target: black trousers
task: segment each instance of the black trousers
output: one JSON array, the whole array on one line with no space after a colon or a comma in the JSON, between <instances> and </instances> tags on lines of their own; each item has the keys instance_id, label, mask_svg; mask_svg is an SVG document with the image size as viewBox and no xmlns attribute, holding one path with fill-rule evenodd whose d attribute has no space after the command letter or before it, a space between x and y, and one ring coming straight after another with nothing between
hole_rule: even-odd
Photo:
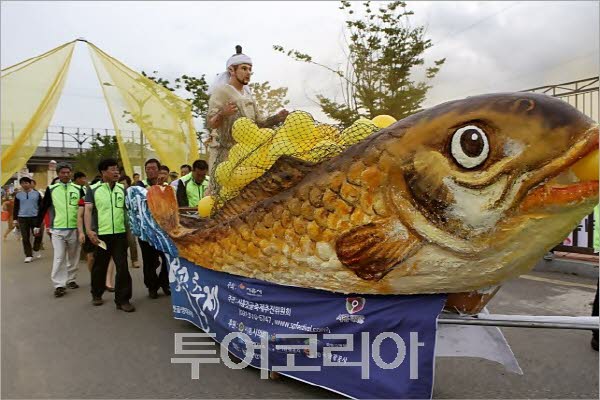
<instances>
[{"instance_id":1,"label":"black trousers","mask_svg":"<svg viewBox=\"0 0 600 400\"><path fill-rule=\"evenodd\" d=\"M107 246L107 250L97 247L95 253L94 262L91 274L91 292L93 297L101 297L105 290L107 269L111 258L114 260L116 272L115 281L115 304L121 304L128 303L132 296L132 280L128 269L127 256L127 238L125 233L118 234L98 235L99 239L104 241Z\"/></svg>"},{"instance_id":2,"label":"black trousers","mask_svg":"<svg viewBox=\"0 0 600 400\"><path fill-rule=\"evenodd\" d=\"M32 257L32 252L31 237L33 234L33 229L38 226L37 221L37 217L18 217L19 228L21 233L24 252L26 257ZM38 236L34 236L33 249L36 252L40 250L41 245L43 237L42 234Z\"/></svg>"},{"instance_id":3,"label":"black trousers","mask_svg":"<svg viewBox=\"0 0 600 400\"><path fill-rule=\"evenodd\" d=\"M156 291L160 288L169 287L168 272L168 267L164 261L161 264L161 252L150 245L148 242L138 239L142 255L144 282L149 291ZM157 270L160 266L160 271L157 276Z\"/></svg>"}]
</instances>

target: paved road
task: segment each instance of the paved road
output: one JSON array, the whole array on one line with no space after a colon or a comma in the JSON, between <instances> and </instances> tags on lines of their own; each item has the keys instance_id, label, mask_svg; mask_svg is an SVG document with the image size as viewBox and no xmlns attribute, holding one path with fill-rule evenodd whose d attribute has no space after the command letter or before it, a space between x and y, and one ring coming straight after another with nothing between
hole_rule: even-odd
<instances>
[{"instance_id":1,"label":"paved road","mask_svg":"<svg viewBox=\"0 0 600 400\"><path fill-rule=\"evenodd\" d=\"M131 315L116 310L110 301L99 307L90 306L89 275L84 267L80 268L80 288L59 299L53 297L49 276L51 268L51 250L43 251L44 257L30 264L24 264L19 244L12 239L2 245L1 282L1 351L1 398L323 398L340 397L325 390L285 378L276 381L260 380L257 370L248 368L240 371L230 370L222 364L201 365L199 380L191 380L189 365L172 365L169 360L173 355L173 332L198 332L189 324L171 318L169 298L163 296L154 301L146 297L140 269L132 269L134 289L134 303L139 310ZM523 376L507 373L501 366L489 361L477 359L437 359L434 398L598 398L598 353L590 350L590 332L557 330L504 328L504 332L524 372ZM532 273L530 278L521 278L507 283L490 304L490 312L544 315L589 315L595 287L594 280L555 273ZM45 248L52 249L46 239Z\"/></svg>"}]
</instances>

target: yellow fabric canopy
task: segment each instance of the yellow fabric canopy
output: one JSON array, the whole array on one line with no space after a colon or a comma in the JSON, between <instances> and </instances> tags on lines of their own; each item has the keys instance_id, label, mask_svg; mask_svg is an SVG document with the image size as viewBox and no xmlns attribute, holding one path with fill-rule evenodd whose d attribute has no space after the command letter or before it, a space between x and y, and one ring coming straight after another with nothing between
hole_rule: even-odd
<instances>
[{"instance_id":1,"label":"yellow fabric canopy","mask_svg":"<svg viewBox=\"0 0 600 400\"><path fill-rule=\"evenodd\" d=\"M92 44L88 44L90 52L107 103L117 136L125 170L131 176L133 172L132 165L143 165L144 160L155 156L172 170L178 170L180 165L192 162L198 158L198 145L191 112L191 104L177 96L169 90L127 67ZM136 124L143 134L132 137L123 137L122 132L131 130Z\"/></svg>"},{"instance_id":2,"label":"yellow fabric canopy","mask_svg":"<svg viewBox=\"0 0 600 400\"><path fill-rule=\"evenodd\" d=\"M169 90L127 67L87 41L88 46L113 123L124 168L128 176L133 174L133 165L142 168L145 160L155 157L172 169L177 170L181 164L190 164L198 158L198 145L189 101L180 98ZM1 81L1 149L2 183L7 182L13 174L23 167L32 156L39 145L52 118L63 88L76 41L65 44L39 56L2 70ZM137 129L138 133L132 135L123 133Z\"/></svg>"},{"instance_id":3,"label":"yellow fabric canopy","mask_svg":"<svg viewBox=\"0 0 600 400\"><path fill-rule=\"evenodd\" d=\"M1 130L0 134L2 155L1 160L2 176L2 185L16 172L23 167L32 156L41 141L53 115L64 85L75 43L69 42L37 57L29 59L6 69L2 70L0 86L1 90Z\"/></svg>"}]
</instances>

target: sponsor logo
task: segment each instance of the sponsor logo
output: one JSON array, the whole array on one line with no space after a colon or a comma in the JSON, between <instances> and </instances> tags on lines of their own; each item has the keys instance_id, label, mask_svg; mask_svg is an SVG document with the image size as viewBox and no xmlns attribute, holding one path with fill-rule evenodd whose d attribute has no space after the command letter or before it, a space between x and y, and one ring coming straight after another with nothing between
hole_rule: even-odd
<instances>
[{"instance_id":1,"label":"sponsor logo","mask_svg":"<svg viewBox=\"0 0 600 400\"><path fill-rule=\"evenodd\" d=\"M346 307L347 311L351 314L354 314L361 311L364 307L366 302L365 298L361 297L351 297L346 299Z\"/></svg>"}]
</instances>

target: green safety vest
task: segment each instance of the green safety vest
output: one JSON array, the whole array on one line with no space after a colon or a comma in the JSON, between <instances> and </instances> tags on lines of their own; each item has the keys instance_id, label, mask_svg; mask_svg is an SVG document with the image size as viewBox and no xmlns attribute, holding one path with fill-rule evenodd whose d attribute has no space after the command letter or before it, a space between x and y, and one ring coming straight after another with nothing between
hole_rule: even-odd
<instances>
[{"instance_id":1,"label":"green safety vest","mask_svg":"<svg viewBox=\"0 0 600 400\"><path fill-rule=\"evenodd\" d=\"M98 235L102 235L122 233L126 232L125 220L126 216L125 205L125 189L123 185L116 182L112 190L107 182L99 182L89 187L92 195L95 209L94 215L96 220L95 228Z\"/></svg>"},{"instance_id":2,"label":"green safety vest","mask_svg":"<svg viewBox=\"0 0 600 400\"><path fill-rule=\"evenodd\" d=\"M210 177L206 176L203 182L198 185L194 180L191 173L190 173L181 178L181 182L185 185L188 202L188 207L196 207L201 199L203 198L206 190L207 190L209 182L209 178Z\"/></svg>"},{"instance_id":3,"label":"green safety vest","mask_svg":"<svg viewBox=\"0 0 600 400\"><path fill-rule=\"evenodd\" d=\"M79 201L81 197L81 186L75 184L71 182L65 184L58 182L49 187L52 203L52 208L50 211L50 227L53 229L77 229L77 216L79 205Z\"/></svg>"}]
</instances>

